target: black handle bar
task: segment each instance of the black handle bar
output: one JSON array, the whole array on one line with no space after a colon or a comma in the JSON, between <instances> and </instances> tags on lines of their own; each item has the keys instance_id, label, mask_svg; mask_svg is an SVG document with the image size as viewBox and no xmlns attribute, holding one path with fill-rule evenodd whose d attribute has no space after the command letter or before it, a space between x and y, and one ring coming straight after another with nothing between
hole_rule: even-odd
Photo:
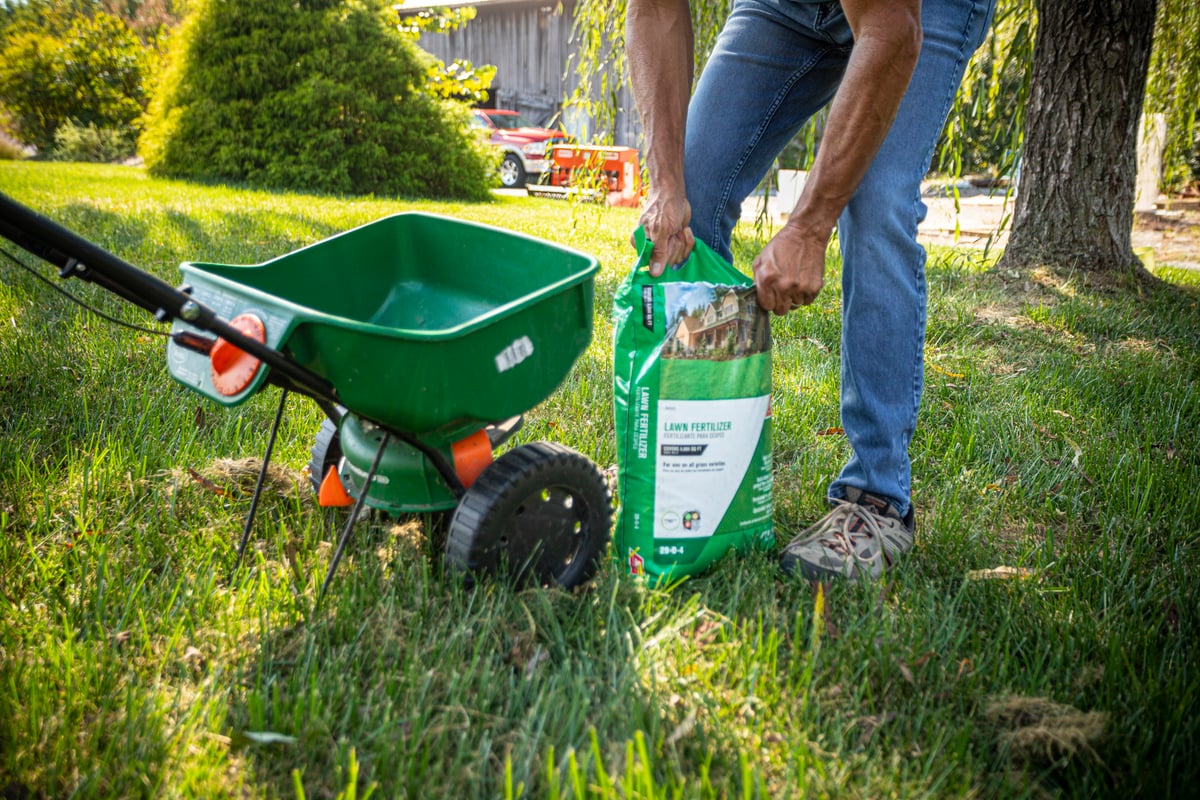
<instances>
[{"instance_id":1,"label":"black handle bar","mask_svg":"<svg viewBox=\"0 0 1200 800\"><path fill-rule=\"evenodd\" d=\"M57 223L35 212L0 192L0 235L34 255L60 268L59 276L65 279L73 277L93 283L148 311L162 321L180 320L221 337L263 362L288 381L289 387L324 403L337 403L336 391L328 381L294 362L279 352L245 335L217 316L213 310L192 298L189 294L141 270Z\"/></svg>"}]
</instances>

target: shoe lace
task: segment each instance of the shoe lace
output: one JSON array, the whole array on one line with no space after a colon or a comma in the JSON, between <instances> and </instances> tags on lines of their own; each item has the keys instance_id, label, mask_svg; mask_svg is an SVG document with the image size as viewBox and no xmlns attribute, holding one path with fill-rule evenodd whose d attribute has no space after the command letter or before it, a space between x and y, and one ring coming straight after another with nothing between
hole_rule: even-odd
<instances>
[{"instance_id":1,"label":"shoe lace","mask_svg":"<svg viewBox=\"0 0 1200 800\"><path fill-rule=\"evenodd\" d=\"M830 521L830 527L834 529L829 538L821 538L822 545L845 557L852 557L858 559L857 542L864 540L882 539L882 530L874 514L860 505L846 500L834 498L834 508ZM858 527L853 527L856 520L860 523Z\"/></svg>"}]
</instances>

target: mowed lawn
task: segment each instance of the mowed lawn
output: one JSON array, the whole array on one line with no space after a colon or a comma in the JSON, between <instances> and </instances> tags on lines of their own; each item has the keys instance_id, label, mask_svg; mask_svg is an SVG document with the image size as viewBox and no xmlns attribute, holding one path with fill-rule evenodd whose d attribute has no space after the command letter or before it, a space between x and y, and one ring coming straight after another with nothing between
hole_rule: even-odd
<instances>
[{"instance_id":1,"label":"mowed lawn","mask_svg":"<svg viewBox=\"0 0 1200 800\"><path fill-rule=\"evenodd\" d=\"M918 547L884 583L816 585L780 576L770 553L727 559L706 575L663 588L640 585L609 562L591 584L572 593L486 582L470 590L447 571L420 518L363 520L321 608L313 609L345 512L317 508L304 472L322 412L303 399L288 406L247 562L234 571L236 547L278 397L273 388L232 410L185 391L167 376L162 337L126 330L81 309L0 255L0 797L616 798L733 797L1193 797L1200 771L1200 282L1190 272L1162 269L1163 286L1104 293L1053 273L1007 274L968 250L932 252L925 400L913 448ZM517 443L551 439L576 448L606 469L615 463L611 389L611 295L630 265L635 212L508 196L480 205L306 196L156 181L135 168L0 162L0 190L172 283L183 260L254 264L395 211L418 209L491 224L572 246L600 258L593 341L559 390L528 414ZM822 514L824 489L849 452L838 418L839 267L832 255L826 289L813 306L774 322L775 516L781 542ZM41 263L36 271L116 318L154 328L148 315L87 284L60 281ZM740 229L739 265L748 268L757 232Z\"/></svg>"}]
</instances>

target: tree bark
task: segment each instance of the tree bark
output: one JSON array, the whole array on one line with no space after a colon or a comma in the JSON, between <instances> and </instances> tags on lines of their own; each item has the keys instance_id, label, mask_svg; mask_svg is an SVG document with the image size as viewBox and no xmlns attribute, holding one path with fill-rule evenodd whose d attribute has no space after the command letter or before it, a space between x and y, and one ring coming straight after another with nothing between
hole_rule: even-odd
<instances>
[{"instance_id":1,"label":"tree bark","mask_svg":"<svg viewBox=\"0 0 1200 800\"><path fill-rule=\"evenodd\" d=\"M1041 0L1023 158L1012 232L1000 266L1017 268L1045 265L1122 277L1145 274L1131 246L1136 173L1136 146L1158 0Z\"/></svg>"}]
</instances>

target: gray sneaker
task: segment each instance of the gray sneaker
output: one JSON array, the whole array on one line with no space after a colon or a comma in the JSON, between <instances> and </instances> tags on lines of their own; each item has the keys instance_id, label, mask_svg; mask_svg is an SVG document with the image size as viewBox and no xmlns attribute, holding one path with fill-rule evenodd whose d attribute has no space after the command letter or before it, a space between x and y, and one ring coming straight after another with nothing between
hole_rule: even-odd
<instances>
[{"instance_id":1,"label":"gray sneaker","mask_svg":"<svg viewBox=\"0 0 1200 800\"><path fill-rule=\"evenodd\" d=\"M816 523L791 541L781 552L780 565L786 574L799 573L809 579L820 580L837 577L855 580L860 578L877 579L893 566L901 555L912 548L916 533L912 509L902 518L895 507L881 497L853 488L847 488L845 500L831 499L832 509Z\"/></svg>"}]
</instances>

